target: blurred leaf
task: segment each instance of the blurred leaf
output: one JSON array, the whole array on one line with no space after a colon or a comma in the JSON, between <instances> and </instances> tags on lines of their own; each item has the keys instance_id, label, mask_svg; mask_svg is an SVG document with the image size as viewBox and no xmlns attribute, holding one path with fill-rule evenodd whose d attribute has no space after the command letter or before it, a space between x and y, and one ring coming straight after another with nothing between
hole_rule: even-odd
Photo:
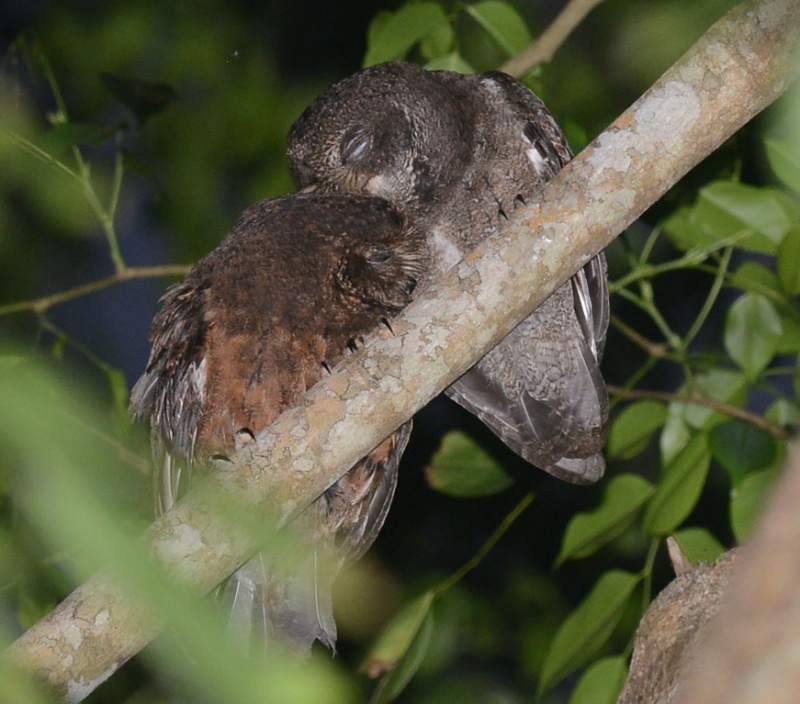
<instances>
[{"instance_id":1,"label":"blurred leaf","mask_svg":"<svg viewBox=\"0 0 800 704\"><path fill-rule=\"evenodd\" d=\"M429 70L447 70L467 74L475 73L475 69L456 51L432 60L425 65L425 68Z\"/></svg>"},{"instance_id":2,"label":"blurred leaf","mask_svg":"<svg viewBox=\"0 0 800 704\"><path fill-rule=\"evenodd\" d=\"M643 400L632 403L616 416L612 424L606 449L610 458L617 457L627 459L634 457L642 451L650 440L652 434L666 422L668 414L666 406L662 403L650 400Z\"/></svg>"},{"instance_id":3,"label":"blurred leaf","mask_svg":"<svg viewBox=\"0 0 800 704\"><path fill-rule=\"evenodd\" d=\"M697 433L691 438L686 446L664 469L658 483L655 495L650 500L643 521L643 528L647 534L662 536L670 533L687 517L694 507L701 493L709 467L711 458L708 450L707 437L704 433Z\"/></svg>"},{"instance_id":4,"label":"blurred leaf","mask_svg":"<svg viewBox=\"0 0 800 704\"><path fill-rule=\"evenodd\" d=\"M454 42L455 34L452 27L448 22L439 26L426 36L420 42L420 51L423 57L428 61L430 61L446 55L450 52Z\"/></svg>"},{"instance_id":5,"label":"blurred leaf","mask_svg":"<svg viewBox=\"0 0 800 704\"><path fill-rule=\"evenodd\" d=\"M512 5L498 0L487 0L473 4L465 5L466 12L476 20L508 56L513 56L522 50L532 39L531 35L525 22Z\"/></svg>"},{"instance_id":6,"label":"blurred leaf","mask_svg":"<svg viewBox=\"0 0 800 704\"><path fill-rule=\"evenodd\" d=\"M557 566L568 559L577 559L589 556L619 535L632 523L642 507L655 491L655 487L643 478L632 474L622 474L612 478L606 485L600 505L594 511L578 514L573 517L567 527L556 563Z\"/></svg>"},{"instance_id":7,"label":"blurred leaf","mask_svg":"<svg viewBox=\"0 0 800 704\"><path fill-rule=\"evenodd\" d=\"M607 641L620 619L631 595L642 577L619 570L612 570L602 575L587 597L564 621L555 636L540 675L539 686L540 693L546 690L590 660Z\"/></svg>"},{"instance_id":8,"label":"blurred leaf","mask_svg":"<svg viewBox=\"0 0 800 704\"><path fill-rule=\"evenodd\" d=\"M747 474L763 469L773 462L777 453L776 442L768 433L742 420L732 420L715 426L709 433L709 448L717 461L726 469L733 485L738 485Z\"/></svg>"},{"instance_id":9,"label":"blurred leaf","mask_svg":"<svg viewBox=\"0 0 800 704\"><path fill-rule=\"evenodd\" d=\"M693 527L680 530L675 532L673 536L678 543L685 556L694 563L704 561L709 562L714 560L725 551L725 547L707 530L702 528Z\"/></svg>"},{"instance_id":10,"label":"blurred leaf","mask_svg":"<svg viewBox=\"0 0 800 704\"><path fill-rule=\"evenodd\" d=\"M0 701L16 704L55 704L64 700L51 695L36 685L28 675L23 673L15 667L5 653L0 652ZM5 641L0 641L0 648L5 645Z\"/></svg>"},{"instance_id":11,"label":"blurred leaf","mask_svg":"<svg viewBox=\"0 0 800 704\"><path fill-rule=\"evenodd\" d=\"M617 656L603 658L597 661L587 668L579 680L569 700L569 704L615 704L624 684L628 672L627 661L625 657Z\"/></svg>"},{"instance_id":12,"label":"blurred leaf","mask_svg":"<svg viewBox=\"0 0 800 704\"><path fill-rule=\"evenodd\" d=\"M797 403L782 398L777 400L769 407L764 415L765 419L783 426L796 426L800 425L800 408L798 408Z\"/></svg>"},{"instance_id":13,"label":"blurred leaf","mask_svg":"<svg viewBox=\"0 0 800 704\"><path fill-rule=\"evenodd\" d=\"M34 598L33 594L28 591L20 591L18 606L17 617L21 627L27 630L53 609L56 606L54 601L40 602Z\"/></svg>"},{"instance_id":14,"label":"blurred leaf","mask_svg":"<svg viewBox=\"0 0 800 704\"><path fill-rule=\"evenodd\" d=\"M268 662L243 658L236 647L220 647L225 640L226 618L210 601L201 602L181 589L152 560L144 542L131 532L121 507L96 489L97 470L114 469L102 444L89 429L102 426L100 405L86 393L76 394L73 387L60 376L40 365L0 359L0 386L14 413L0 412L0 443L13 449L17 475L14 482L15 499L51 546L66 546L82 558L75 564L84 575L102 563L122 580L140 608L143 629L155 619L167 623L180 641L179 647L167 637L156 639L143 656L170 682L180 682L194 697L238 704L250 704L256 696L294 704L309 701L349 702L352 692L327 661L308 662L300 668L276 650Z\"/></svg>"},{"instance_id":15,"label":"blurred leaf","mask_svg":"<svg viewBox=\"0 0 800 704\"><path fill-rule=\"evenodd\" d=\"M113 409L116 423L116 427L120 430L126 429L130 424L128 413L128 405L129 395L126 378L124 373L105 364L102 369L108 380L112 393Z\"/></svg>"},{"instance_id":16,"label":"blurred leaf","mask_svg":"<svg viewBox=\"0 0 800 704\"><path fill-rule=\"evenodd\" d=\"M454 496L467 497L488 495L500 492L513 484L513 480L492 457L463 432L453 431L443 437L440 447L431 459L431 464L425 468L426 478L431 487L443 493Z\"/></svg>"},{"instance_id":17,"label":"blurred leaf","mask_svg":"<svg viewBox=\"0 0 800 704\"><path fill-rule=\"evenodd\" d=\"M747 475L739 485L731 489L730 513L732 530L738 543L743 544L750 538L754 525L764 507L777 474L776 470L767 470Z\"/></svg>"},{"instance_id":18,"label":"blurred leaf","mask_svg":"<svg viewBox=\"0 0 800 704\"><path fill-rule=\"evenodd\" d=\"M800 350L800 321L795 316L797 311L782 306L780 313L781 325L783 333L777 346L776 355L796 355Z\"/></svg>"},{"instance_id":19,"label":"blurred leaf","mask_svg":"<svg viewBox=\"0 0 800 704\"><path fill-rule=\"evenodd\" d=\"M789 296L794 296L800 294L800 228L792 228L779 247L776 256L778 278L784 292Z\"/></svg>"},{"instance_id":20,"label":"blurred leaf","mask_svg":"<svg viewBox=\"0 0 800 704\"><path fill-rule=\"evenodd\" d=\"M401 58L417 43L434 33L441 33L443 26L450 25L443 9L437 2L421 2L403 6L394 14L382 13L371 23L368 31L367 50L363 63L364 67Z\"/></svg>"},{"instance_id":21,"label":"blurred leaf","mask_svg":"<svg viewBox=\"0 0 800 704\"><path fill-rule=\"evenodd\" d=\"M430 642L433 628L432 606L436 592L428 591L404 607L392 620L384 630L370 650L361 669L373 678L383 675L378 691L377 702L386 702L394 698L402 691L421 663Z\"/></svg>"},{"instance_id":22,"label":"blurred leaf","mask_svg":"<svg viewBox=\"0 0 800 704\"><path fill-rule=\"evenodd\" d=\"M107 91L115 98L124 104L135 116L139 125L143 125L153 116L162 111L178 98L177 94L173 87L166 84L151 82L139 79L118 76L108 73L101 73L100 77Z\"/></svg>"},{"instance_id":23,"label":"blurred leaf","mask_svg":"<svg viewBox=\"0 0 800 704\"><path fill-rule=\"evenodd\" d=\"M771 168L777 177L785 184L800 194L800 146L794 142L770 138L764 140L766 151L766 155Z\"/></svg>"},{"instance_id":24,"label":"blurred leaf","mask_svg":"<svg viewBox=\"0 0 800 704\"><path fill-rule=\"evenodd\" d=\"M76 123L71 122L55 124L51 129L44 133L38 141L38 146L56 159L73 146L84 145L99 145L109 140L116 131L117 126L108 124Z\"/></svg>"},{"instance_id":25,"label":"blurred leaf","mask_svg":"<svg viewBox=\"0 0 800 704\"><path fill-rule=\"evenodd\" d=\"M752 261L745 261L731 274L730 283L737 288L754 293L772 293L780 291L780 285L777 277L774 272L763 265Z\"/></svg>"},{"instance_id":26,"label":"blurred leaf","mask_svg":"<svg viewBox=\"0 0 800 704\"><path fill-rule=\"evenodd\" d=\"M780 318L772 303L765 297L759 294L746 293L736 300L729 309L726 318L724 337L725 348L733 360L753 379L766 368L775 355L783 334Z\"/></svg>"}]
</instances>

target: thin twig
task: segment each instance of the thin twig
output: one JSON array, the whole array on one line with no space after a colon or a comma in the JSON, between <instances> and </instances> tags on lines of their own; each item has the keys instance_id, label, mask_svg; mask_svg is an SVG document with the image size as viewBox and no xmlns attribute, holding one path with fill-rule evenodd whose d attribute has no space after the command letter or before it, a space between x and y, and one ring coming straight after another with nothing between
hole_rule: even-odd
<instances>
[{"instance_id":1,"label":"thin twig","mask_svg":"<svg viewBox=\"0 0 800 704\"><path fill-rule=\"evenodd\" d=\"M0 315L4 315L28 311L41 314L54 306L125 281L137 279L179 276L186 274L192 265L180 264L174 265L163 265L144 267L125 267L110 276L83 284L51 295L25 301L21 301L0 306Z\"/></svg>"},{"instance_id":2,"label":"thin twig","mask_svg":"<svg viewBox=\"0 0 800 704\"><path fill-rule=\"evenodd\" d=\"M610 323L626 337L652 357L662 359L666 357L669 347L666 342L658 343L649 340L635 330L617 316L612 315L610 318Z\"/></svg>"},{"instance_id":3,"label":"thin twig","mask_svg":"<svg viewBox=\"0 0 800 704\"><path fill-rule=\"evenodd\" d=\"M534 500L536 494L530 493L523 497L505 518L481 547L476 554L452 574L434 588L437 595L442 593L452 587L467 574L478 566L517 519Z\"/></svg>"},{"instance_id":4,"label":"thin twig","mask_svg":"<svg viewBox=\"0 0 800 704\"><path fill-rule=\"evenodd\" d=\"M785 441L792 438L792 434L782 426L768 420L763 417L696 391L686 394L682 394L652 390L626 389L613 385L606 386L610 394L623 396L628 399L649 399L679 403L701 405L750 424L768 433L779 440Z\"/></svg>"},{"instance_id":5,"label":"thin twig","mask_svg":"<svg viewBox=\"0 0 800 704\"><path fill-rule=\"evenodd\" d=\"M599 4L604 0L571 0L543 33L520 52L500 67L500 70L513 76L522 76L538 65L550 61L552 57L569 36L595 6Z\"/></svg>"}]
</instances>

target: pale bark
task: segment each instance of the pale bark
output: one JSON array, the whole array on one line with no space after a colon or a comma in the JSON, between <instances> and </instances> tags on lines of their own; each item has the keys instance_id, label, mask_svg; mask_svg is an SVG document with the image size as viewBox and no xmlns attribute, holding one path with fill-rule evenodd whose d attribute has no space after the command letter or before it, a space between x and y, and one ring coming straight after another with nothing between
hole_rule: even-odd
<instances>
[{"instance_id":1,"label":"pale bark","mask_svg":"<svg viewBox=\"0 0 800 704\"><path fill-rule=\"evenodd\" d=\"M800 18L800 0L764 0L741 4L720 21L670 70L548 185L540 205L526 209L497 236L486 241L440 281L430 294L418 300L392 322L395 336L385 332L371 341L260 435L256 444L244 450L207 485L198 489L152 525L144 537L156 557L198 595L220 582L256 549L247 536L213 515L208 497L220 491L283 521L304 508L348 468L465 371L531 311L695 165L782 93L798 67L796 50ZM156 635L161 625L107 576L101 575L84 584L10 647L16 661L39 676L68 701L78 702Z\"/></svg>"}]
</instances>

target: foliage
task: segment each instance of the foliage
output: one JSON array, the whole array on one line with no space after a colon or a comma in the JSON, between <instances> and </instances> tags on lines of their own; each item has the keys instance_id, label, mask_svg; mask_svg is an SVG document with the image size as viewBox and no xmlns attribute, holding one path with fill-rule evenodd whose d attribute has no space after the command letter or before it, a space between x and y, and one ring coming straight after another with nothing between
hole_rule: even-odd
<instances>
[{"instance_id":1,"label":"foliage","mask_svg":"<svg viewBox=\"0 0 800 704\"><path fill-rule=\"evenodd\" d=\"M458 430L431 441L442 446L433 454L418 450L431 491L400 492L386 531L396 561L386 555L381 578L362 572L366 591L379 588L394 615L349 645L335 662L320 652L302 670L281 660L258 667L222 647L218 613L182 594L141 555L135 537L149 521L147 448L141 429L131 428L126 416L128 379L142 367L146 325L154 310L155 278L179 275L186 266L133 265L138 260L194 259L209 248L247 202L290 189L280 152L285 131L324 79L282 88L263 46L239 58L237 46L257 46L244 19L200 25L142 0L91 17L62 8L40 26L42 40L24 34L6 54L0 118L0 249L0 387L3 391L0 426L0 636L7 641L44 614L75 585L105 563L115 565L170 625L170 632L91 697L90 701L356 701L358 689L373 689L351 673L361 655L367 675L381 677L373 701L528 701L536 689L542 701L612 702L621 684L637 619L666 578L664 538L672 534L690 559L710 559L747 536L785 455L790 431L798 421L800 330L800 143L796 115L778 116L766 138L752 129L691 175L609 249L614 312L606 364L614 408L607 452L609 476L594 490L563 486L513 459L492 439ZM411 2L376 14L367 30L365 65L406 56L438 69L489 70L521 50L544 22L505 2L484 0L474 3ZM579 142L603 126L595 121L624 109L613 82L597 75L597 57L577 40L574 51L528 76ZM0 661L0 700L46 701ZM646 33L653 12L629 1L623 45ZM676 0L658 6L689 27L692 11L707 23L701 10ZM151 42L134 27L171 27L179 40ZM621 21L611 13L600 19L604 32L621 33ZM151 232L167 228L177 242L164 245ZM685 48L675 37L662 69ZM203 11L234 12L210 0Z\"/></svg>"}]
</instances>

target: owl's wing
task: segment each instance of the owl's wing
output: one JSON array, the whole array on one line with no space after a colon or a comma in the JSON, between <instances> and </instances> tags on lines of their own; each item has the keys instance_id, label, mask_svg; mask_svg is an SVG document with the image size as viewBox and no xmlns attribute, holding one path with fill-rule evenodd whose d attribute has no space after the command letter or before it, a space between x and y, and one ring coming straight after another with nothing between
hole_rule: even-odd
<instances>
[{"instance_id":1,"label":"owl's wing","mask_svg":"<svg viewBox=\"0 0 800 704\"><path fill-rule=\"evenodd\" d=\"M588 264L446 391L448 395L478 417L511 449L529 462L567 481L582 484L593 483L601 477L605 467L601 451L605 442L608 412L607 392L599 367L608 320L608 307L604 256L600 255Z\"/></svg>"},{"instance_id":2,"label":"owl's wing","mask_svg":"<svg viewBox=\"0 0 800 704\"><path fill-rule=\"evenodd\" d=\"M158 514L167 511L187 488L190 481L205 385L204 347L208 326L205 316L206 288L185 280L171 287L162 298L162 307L152 323L151 332L152 349L146 369L132 389L129 411L134 420L149 420L151 427L151 441L154 460L154 484Z\"/></svg>"},{"instance_id":3,"label":"owl's wing","mask_svg":"<svg viewBox=\"0 0 800 704\"><path fill-rule=\"evenodd\" d=\"M510 448L531 463L567 481L584 484L594 482L602 476L605 466L601 452L605 441L608 410L607 392L598 366L605 343L609 312L605 259L601 253L558 290L448 390L448 395L481 419ZM492 176L507 189L519 188L524 201L535 199L542 186L559 172L572 156L565 137L541 100L519 82L504 73L492 72L479 77L486 95L501 103L503 171Z\"/></svg>"}]
</instances>

